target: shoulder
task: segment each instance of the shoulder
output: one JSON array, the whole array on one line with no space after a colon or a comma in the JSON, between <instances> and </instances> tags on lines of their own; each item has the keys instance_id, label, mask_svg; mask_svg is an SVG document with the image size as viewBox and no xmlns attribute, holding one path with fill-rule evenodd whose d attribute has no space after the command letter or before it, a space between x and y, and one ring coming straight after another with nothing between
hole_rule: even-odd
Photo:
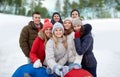
<instances>
[{"instance_id":1,"label":"shoulder","mask_svg":"<svg viewBox=\"0 0 120 77\"><path fill-rule=\"evenodd\" d=\"M43 40L45 39L45 38L44 34L42 30L41 29L38 33L38 37Z\"/></svg>"},{"instance_id":2,"label":"shoulder","mask_svg":"<svg viewBox=\"0 0 120 77\"><path fill-rule=\"evenodd\" d=\"M68 35L67 36L68 40L70 37L70 39L74 39L74 34L76 33L72 32Z\"/></svg>"},{"instance_id":3,"label":"shoulder","mask_svg":"<svg viewBox=\"0 0 120 77\"><path fill-rule=\"evenodd\" d=\"M53 38L51 38L46 42L49 43L53 43L54 42Z\"/></svg>"},{"instance_id":4,"label":"shoulder","mask_svg":"<svg viewBox=\"0 0 120 77\"><path fill-rule=\"evenodd\" d=\"M84 39L89 40L93 40L93 37L91 32L87 34L82 37L81 39L83 39L86 40Z\"/></svg>"}]
</instances>

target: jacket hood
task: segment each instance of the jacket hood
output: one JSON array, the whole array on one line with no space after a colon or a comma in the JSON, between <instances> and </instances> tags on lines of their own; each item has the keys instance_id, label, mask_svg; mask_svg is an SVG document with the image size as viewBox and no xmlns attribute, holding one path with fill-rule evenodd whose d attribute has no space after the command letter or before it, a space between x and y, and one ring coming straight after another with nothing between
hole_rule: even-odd
<instances>
[{"instance_id":1,"label":"jacket hood","mask_svg":"<svg viewBox=\"0 0 120 77\"><path fill-rule=\"evenodd\" d=\"M27 24L30 25L33 29L37 29L35 26L34 22L32 21L31 21ZM42 30L43 26L43 25L40 21L40 27Z\"/></svg>"},{"instance_id":2,"label":"jacket hood","mask_svg":"<svg viewBox=\"0 0 120 77\"><path fill-rule=\"evenodd\" d=\"M42 30L41 29L38 33L38 37L40 37L43 41L45 38L45 36Z\"/></svg>"},{"instance_id":3,"label":"jacket hood","mask_svg":"<svg viewBox=\"0 0 120 77\"><path fill-rule=\"evenodd\" d=\"M91 32L92 28L92 26L90 24L86 24L82 26L84 26L84 31L83 35L86 35Z\"/></svg>"}]
</instances>

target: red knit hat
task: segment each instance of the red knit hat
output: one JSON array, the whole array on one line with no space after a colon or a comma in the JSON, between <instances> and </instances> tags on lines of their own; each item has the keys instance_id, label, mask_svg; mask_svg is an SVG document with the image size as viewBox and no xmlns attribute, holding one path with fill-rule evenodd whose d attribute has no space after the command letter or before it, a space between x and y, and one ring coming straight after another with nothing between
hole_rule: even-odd
<instances>
[{"instance_id":1,"label":"red knit hat","mask_svg":"<svg viewBox=\"0 0 120 77\"><path fill-rule=\"evenodd\" d=\"M49 20L47 17L44 21L44 25L42 29L43 33L44 32L46 28L52 28L53 26L53 25Z\"/></svg>"},{"instance_id":2,"label":"red knit hat","mask_svg":"<svg viewBox=\"0 0 120 77\"><path fill-rule=\"evenodd\" d=\"M93 77L89 72L83 69L74 69L72 70L65 75L64 77Z\"/></svg>"}]
</instances>

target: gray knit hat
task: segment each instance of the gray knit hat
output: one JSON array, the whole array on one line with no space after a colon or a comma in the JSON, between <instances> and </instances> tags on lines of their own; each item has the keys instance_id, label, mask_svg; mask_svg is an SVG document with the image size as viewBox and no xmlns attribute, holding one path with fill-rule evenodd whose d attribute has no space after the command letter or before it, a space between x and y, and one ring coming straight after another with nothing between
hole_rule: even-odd
<instances>
[{"instance_id":1,"label":"gray knit hat","mask_svg":"<svg viewBox=\"0 0 120 77\"><path fill-rule=\"evenodd\" d=\"M52 34L56 28L61 28L64 34L64 28L62 24L58 22L56 22L53 26L52 30Z\"/></svg>"},{"instance_id":2,"label":"gray knit hat","mask_svg":"<svg viewBox=\"0 0 120 77\"><path fill-rule=\"evenodd\" d=\"M82 21L78 18L76 18L72 20L72 22L73 26L78 25L82 26L80 25L82 25Z\"/></svg>"}]
</instances>

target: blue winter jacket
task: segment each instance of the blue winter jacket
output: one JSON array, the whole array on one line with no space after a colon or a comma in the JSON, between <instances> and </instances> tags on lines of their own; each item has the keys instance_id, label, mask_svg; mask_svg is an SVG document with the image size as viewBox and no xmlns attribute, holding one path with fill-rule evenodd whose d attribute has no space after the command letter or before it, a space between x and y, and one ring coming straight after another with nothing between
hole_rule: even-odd
<instances>
[{"instance_id":1,"label":"blue winter jacket","mask_svg":"<svg viewBox=\"0 0 120 77\"><path fill-rule=\"evenodd\" d=\"M97 63L97 62L92 51L93 49L93 38L91 32L91 30L88 30L86 34L85 34L80 38L78 38L74 39L76 50L79 55L83 55L82 64L83 67L96 67Z\"/></svg>"}]
</instances>

